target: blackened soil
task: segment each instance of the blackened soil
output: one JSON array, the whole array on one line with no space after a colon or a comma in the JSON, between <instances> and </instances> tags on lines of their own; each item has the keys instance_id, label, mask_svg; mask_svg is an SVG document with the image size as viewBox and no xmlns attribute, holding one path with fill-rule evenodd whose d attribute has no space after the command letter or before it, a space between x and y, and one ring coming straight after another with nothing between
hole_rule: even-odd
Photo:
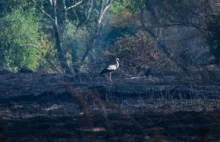
<instances>
[{"instance_id":1,"label":"blackened soil","mask_svg":"<svg viewBox=\"0 0 220 142\"><path fill-rule=\"evenodd\" d=\"M105 109L106 113L96 104L91 104L87 106L88 110L88 116L87 116L81 112L78 105L74 102L62 102L54 104L39 104L35 103L31 104L25 103L13 103L5 104L0 106L1 122L1 136L0 134L1 141L20 142L40 141L44 142L83 141L131 141L175 141L216 141L220 139L220 102L212 100L195 101L184 101L172 100L174 101L157 100L158 102L147 100L148 101L140 100L133 101L129 100L125 100L120 104L112 103L115 105L110 105L109 102L105 102Z\"/></svg>"},{"instance_id":2,"label":"blackened soil","mask_svg":"<svg viewBox=\"0 0 220 142\"><path fill-rule=\"evenodd\" d=\"M216 141L220 140L220 102L219 97L220 91L219 82L210 83L197 83L190 81L182 80L176 77L158 78L154 77L135 79L115 79L113 84L108 84L100 77L63 75L51 74L37 74L7 73L1 75L0 86L0 141L15 142L69 142L80 141L85 142L94 141L103 142L101 141L119 142L123 141L127 142L168 141L174 142L181 141L199 142L202 141Z\"/></svg>"}]
</instances>

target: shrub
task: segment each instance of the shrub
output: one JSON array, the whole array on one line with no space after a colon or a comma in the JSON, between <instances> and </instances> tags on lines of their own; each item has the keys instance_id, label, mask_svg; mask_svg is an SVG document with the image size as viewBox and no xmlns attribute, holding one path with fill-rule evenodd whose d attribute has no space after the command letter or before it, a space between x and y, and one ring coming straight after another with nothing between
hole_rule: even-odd
<instances>
[{"instance_id":1,"label":"shrub","mask_svg":"<svg viewBox=\"0 0 220 142\"><path fill-rule=\"evenodd\" d=\"M35 71L38 66L38 53L37 49L40 45L40 35L38 31L38 25L35 18L34 13L34 11L24 12L21 10L14 10L13 12L6 15L0 20L0 41L1 57L0 55L1 61L1 65L14 71L21 67L26 67Z\"/></svg>"},{"instance_id":2,"label":"shrub","mask_svg":"<svg viewBox=\"0 0 220 142\"><path fill-rule=\"evenodd\" d=\"M155 45L154 41L150 38L149 38L147 34L141 31L138 31L135 36L127 35L123 36L125 37L118 38L113 46L109 48L109 50L104 51L104 54L107 59L111 60L116 57L120 58L120 69L122 73L127 74L137 75L139 74L147 68L150 68L155 71L159 71L159 73L162 68L168 68L170 64L170 60L169 62L166 57Z\"/></svg>"}]
</instances>

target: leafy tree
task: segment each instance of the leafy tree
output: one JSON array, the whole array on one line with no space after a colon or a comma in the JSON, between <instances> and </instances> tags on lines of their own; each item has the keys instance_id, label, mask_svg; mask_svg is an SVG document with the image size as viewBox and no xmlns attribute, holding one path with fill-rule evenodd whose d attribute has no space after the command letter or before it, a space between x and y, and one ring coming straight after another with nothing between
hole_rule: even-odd
<instances>
[{"instance_id":1,"label":"leafy tree","mask_svg":"<svg viewBox=\"0 0 220 142\"><path fill-rule=\"evenodd\" d=\"M117 15L123 12L124 11L128 11L133 14L140 11L140 7L144 4L144 0L140 0L136 1L132 0L114 0L112 4L111 10L113 14Z\"/></svg>"},{"instance_id":2,"label":"leafy tree","mask_svg":"<svg viewBox=\"0 0 220 142\"><path fill-rule=\"evenodd\" d=\"M33 70L36 70L38 66L38 53L37 49L40 45L40 35L38 31L39 28L35 18L35 14L33 10L31 10L28 12L24 12L21 10L14 10L13 12L5 14L5 16L1 18L0 23L0 47L2 52L1 53L1 65L2 65L14 71L21 67L25 67L24 66Z\"/></svg>"},{"instance_id":3,"label":"leafy tree","mask_svg":"<svg viewBox=\"0 0 220 142\"><path fill-rule=\"evenodd\" d=\"M24 11L27 10L27 11L31 9L29 8L33 8L33 4L32 0L6 0L8 1L4 0L0 0L0 15L4 15L4 13L11 12L15 9L20 9Z\"/></svg>"},{"instance_id":4,"label":"leafy tree","mask_svg":"<svg viewBox=\"0 0 220 142\"><path fill-rule=\"evenodd\" d=\"M84 27L79 27L76 34L75 32L77 28L77 26L72 23L74 22L67 21L62 28L61 33L62 33L61 35L63 42L63 50L65 55L66 55L68 63L73 68L75 72L86 72L86 71L81 63L81 61L82 57L86 50L87 42L87 40L89 37L90 36L87 29Z\"/></svg>"},{"instance_id":5,"label":"leafy tree","mask_svg":"<svg viewBox=\"0 0 220 142\"><path fill-rule=\"evenodd\" d=\"M91 34L91 38L88 41L86 52L84 54L82 58L82 62L86 63L87 62L89 61L89 56L91 56L91 51L94 51L96 49L98 42L100 39L101 32L100 32L102 28L102 26L101 28L103 22L104 16L109 8L110 8L111 5L113 0L107 0L109 1L101 0L96 3L99 4L99 7L95 7L97 8L93 9L98 11L97 13L99 14L95 14L95 21L93 27L94 25L94 27L90 34Z\"/></svg>"},{"instance_id":6,"label":"leafy tree","mask_svg":"<svg viewBox=\"0 0 220 142\"><path fill-rule=\"evenodd\" d=\"M68 13L67 13L69 10L74 8L79 5L82 1L75 3L74 3L69 6L67 6L68 2L70 3L70 1L63 0L63 1L52 0L50 1L41 1L33 0L39 11L41 11L42 15L45 15L46 17L49 21L48 22L44 22L50 27L51 34L53 37L55 41L55 45L57 52L57 57L61 67L62 71L63 72L67 73L71 73L71 70L68 64L67 58L65 54L64 54L62 42L61 31L60 27L64 26L62 24L67 22L68 18ZM64 11L64 17L63 14L61 11Z\"/></svg>"}]
</instances>

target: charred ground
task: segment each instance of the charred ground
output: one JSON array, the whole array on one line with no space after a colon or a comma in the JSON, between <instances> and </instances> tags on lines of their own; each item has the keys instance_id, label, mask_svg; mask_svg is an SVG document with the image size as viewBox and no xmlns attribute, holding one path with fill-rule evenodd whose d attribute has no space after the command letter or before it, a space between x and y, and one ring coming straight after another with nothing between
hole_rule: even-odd
<instances>
[{"instance_id":1,"label":"charred ground","mask_svg":"<svg viewBox=\"0 0 220 142\"><path fill-rule=\"evenodd\" d=\"M220 88L218 79L214 82L206 82L199 80L192 80L174 74L164 75L152 75L148 77L127 77L114 78L114 84L107 84L103 78L95 74L91 75L82 74L78 75L58 74L24 73L19 73L1 72L0 89L1 90L0 99L1 132L0 139L3 141L20 141L24 142L35 141L57 141L55 142L72 141L152 141L216 141L220 139L219 133L220 131L220 122L219 118L220 106L219 94Z\"/></svg>"}]
</instances>

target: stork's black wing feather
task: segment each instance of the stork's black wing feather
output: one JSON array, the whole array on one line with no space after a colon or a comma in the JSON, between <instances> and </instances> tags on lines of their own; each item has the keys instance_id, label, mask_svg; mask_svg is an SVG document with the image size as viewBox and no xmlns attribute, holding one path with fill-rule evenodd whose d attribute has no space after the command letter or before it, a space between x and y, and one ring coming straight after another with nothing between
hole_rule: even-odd
<instances>
[{"instance_id":1,"label":"stork's black wing feather","mask_svg":"<svg viewBox=\"0 0 220 142\"><path fill-rule=\"evenodd\" d=\"M108 69L107 68L103 69L100 73L100 75L101 75L108 72Z\"/></svg>"},{"instance_id":2,"label":"stork's black wing feather","mask_svg":"<svg viewBox=\"0 0 220 142\"><path fill-rule=\"evenodd\" d=\"M100 73L100 75L105 74L103 73L108 73L113 71L115 70L110 70L107 68L103 69Z\"/></svg>"}]
</instances>

